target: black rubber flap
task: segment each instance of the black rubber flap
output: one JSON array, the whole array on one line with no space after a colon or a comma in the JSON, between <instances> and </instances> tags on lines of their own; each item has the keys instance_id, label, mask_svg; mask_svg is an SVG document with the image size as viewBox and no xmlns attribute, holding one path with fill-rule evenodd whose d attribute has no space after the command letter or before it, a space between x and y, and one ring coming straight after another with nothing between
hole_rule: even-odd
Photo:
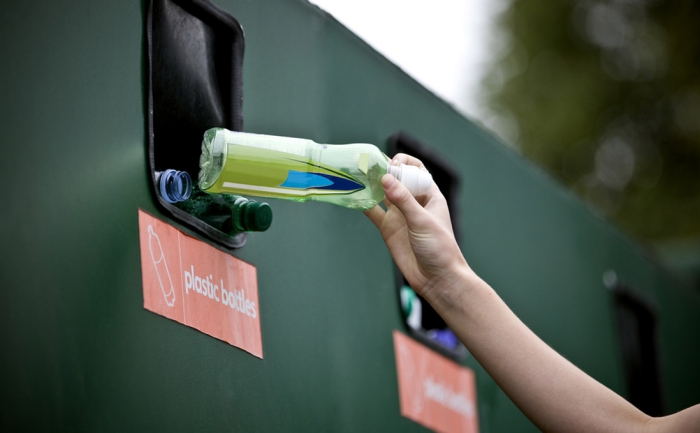
<instances>
[{"instance_id":1,"label":"black rubber flap","mask_svg":"<svg viewBox=\"0 0 700 433\"><path fill-rule=\"evenodd\" d=\"M203 132L212 127L224 127L231 130L242 130L242 65L244 49L244 36L241 26L233 17L207 0L150 0L146 26L148 50L148 137L150 172L154 194L161 208L174 217L215 241L228 247L239 248L245 243L246 233L230 237L162 199L156 184L157 173L167 169L174 169L188 172L195 183L198 175Z\"/></svg>"}]
</instances>

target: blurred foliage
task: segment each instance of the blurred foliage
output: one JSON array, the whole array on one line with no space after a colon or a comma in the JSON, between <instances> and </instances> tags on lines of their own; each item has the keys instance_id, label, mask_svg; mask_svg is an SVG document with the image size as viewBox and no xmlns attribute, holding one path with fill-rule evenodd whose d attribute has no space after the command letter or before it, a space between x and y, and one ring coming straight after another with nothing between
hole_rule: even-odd
<instances>
[{"instance_id":1,"label":"blurred foliage","mask_svg":"<svg viewBox=\"0 0 700 433\"><path fill-rule=\"evenodd\" d=\"M501 16L499 38L494 38L495 61L485 82L488 113L484 121L529 157L541 164L595 207L635 235L650 242L700 236L700 2L687 0L662 1L622 0L595 1L587 0L512 0Z\"/></svg>"}]
</instances>

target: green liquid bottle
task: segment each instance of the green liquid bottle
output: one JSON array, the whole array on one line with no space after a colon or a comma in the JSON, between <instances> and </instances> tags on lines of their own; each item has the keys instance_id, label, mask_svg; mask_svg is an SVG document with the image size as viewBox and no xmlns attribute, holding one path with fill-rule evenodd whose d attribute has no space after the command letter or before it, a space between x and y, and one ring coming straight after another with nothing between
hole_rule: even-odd
<instances>
[{"instance_id":1,"label":"green liquid bottle","mask_svg":"<svg viewBox=\"0 0 700 433\"><path fill-rule=\"evenodd\" d=\"M302 202L313 200L332 203L353 209L369 210L384 198L381 177L389 171L416 196L427 193L432 185L432 178L428 172L412 166L389 166L389 158L374 145L368 144L329 145L316 143L310 140L229 131L222 128L215 128L205 131L200 161L199 188L206 193L233 194L284 199Z\"/></svg>"}]
</instances>

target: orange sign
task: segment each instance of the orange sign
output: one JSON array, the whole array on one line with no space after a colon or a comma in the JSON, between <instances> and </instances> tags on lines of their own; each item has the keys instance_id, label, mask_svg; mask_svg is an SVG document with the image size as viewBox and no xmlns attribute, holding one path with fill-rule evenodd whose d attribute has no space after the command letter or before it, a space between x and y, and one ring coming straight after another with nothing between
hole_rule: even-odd
<instances>
[{"instance_id":1,"label":"orange sign","mask_svg":"<svg viewBox=\"0 0 700 433\"><path fill-rule=\"evenodd\" d=\"M474 372L470 369L461 366L397 331L393 332L397 370L401 413L402 415L438 432L453 433L459 432L468 433L478 433L477 405Z\"/></svg>"},{"instance_id":2,"label":"orange sign","mask_svg":"<svg viewBox=\"0 0 700 433\"><path fill-rule=\"evenodd\" d=\"M158 314L199 330L204 333L247 351L259 358L263 358L256 268L182 232L171 226L139 210L139 225L144 308Z\"/></svg>"}]
</instances>

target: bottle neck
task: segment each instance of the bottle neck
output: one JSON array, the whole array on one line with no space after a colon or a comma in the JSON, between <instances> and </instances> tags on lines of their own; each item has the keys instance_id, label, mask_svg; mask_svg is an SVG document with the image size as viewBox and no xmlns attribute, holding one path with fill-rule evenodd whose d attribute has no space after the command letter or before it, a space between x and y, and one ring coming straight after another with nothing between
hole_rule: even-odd
<instances>
[{"instance_id":1,"label":"bottle neck","mask_svg":"<svg viewBox=\"0 0 700 433\"><path fill-rule=\"evenodd\" d=\"M409 191L414 196L420 196L428 193L432 187L432 175L425 169L410 165L400 164L399 166L391 165L388 166L387 172L397 178Z\"/></svg>"},{"instance_id":2,"label":"bottle neck","mask_svg":"<svg viewBox=\"0 0 700 433\"><path fill-rule=\"evenodd\" d=\"M200 159L200 171L198 177L199 188L203 190L207 190L218 180L226 160L227 147L225 144L224 134L225 130L221 128L213 128L205 131L201 149L202 151Z\"/></svg>"}]
</instances>

